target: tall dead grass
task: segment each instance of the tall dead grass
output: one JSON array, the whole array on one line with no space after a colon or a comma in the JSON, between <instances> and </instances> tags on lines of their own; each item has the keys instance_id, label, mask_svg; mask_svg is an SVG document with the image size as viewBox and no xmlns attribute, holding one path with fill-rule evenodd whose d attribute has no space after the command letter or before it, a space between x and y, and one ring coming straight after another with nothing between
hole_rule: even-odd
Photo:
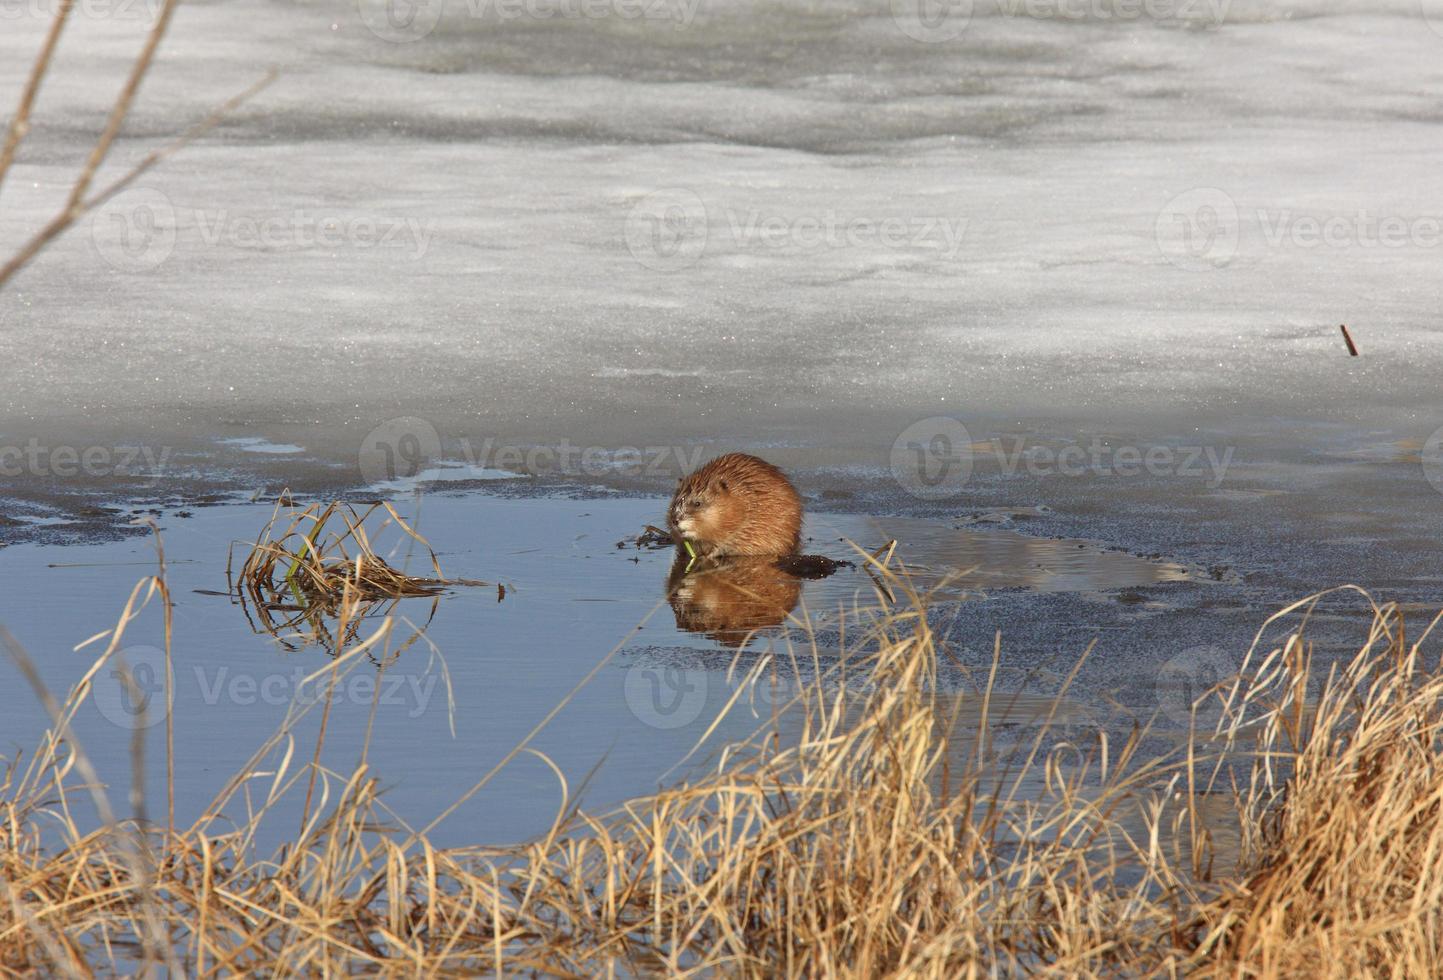
<instances>
[{"instance_id":1,"label":"tall dead grass","mask_svg":"<svg viewBox=\"0 0 1443 980\"><path fill-rule=\"evenodd\" d=\"M1223 896L1197 913L1196 923L1214 940L1207 972L1212 975L1384 976L1438 977L1443 957L1443 740L1443 676L1437 651L1425 654L1436 617L1416 640L1408 641L1402 613L1394 606L1374 607L1368 639L1348 664L1322 669L1304 638L1292 634L1282 646L1260 656L1256 648L1237 679L1218 693L1225 709L1217 731L1231 745L1253 745L1249 782L1241 794L1250 865ZM1277 615L1312 605L1312 598Z\"/></svg>"},{"instance_id":2,"label":"tall dead grass","mask_svg":"<svg viewBox=\"0 0 1443 980\"><path fill-rule=\"evenodd\" d=\"M1006 743L989 720L1006 712L995 661L974 726L956 727L957 699L936 682L947 652L926 623L926 599L892 576L903 607L851 616L840 665L801 644L755 662L751 682L780 666L811 681L752 738L726 747L711 766L669 789L601 814L577 811L567 799L548 833L516 847L436 849L422 833L398 831L367 765L343 774L302 762L289 725L273 736L195 824L171 831L134 816L82 832L74 795L85 790L104 796L66 722L88 695L88 680L52 708L56 726L26 763L12 762L0 790L0 968L84 976L163 964L187 974L456 974L534 972L565 976L714 973L754 976L1150 976L1429 975L1443 956L1439 738L1443 679L1391 606L1375 607L1371 636L1349 665L1320 666L1300 631L1272 651L1256 645L1239 680L1208 696L1221 711L1215 728L1160 756L1145 724L1121 740L1104 730L1062 733L1045 721ZM319 790L299 832L272 854L256 844L280 801L307 784ZM336 678L387 639L389 621L320 670ZM1210 843L1222 820L1236 823L1242 850L1225 861Z\"/></svg>"}]
</instances>

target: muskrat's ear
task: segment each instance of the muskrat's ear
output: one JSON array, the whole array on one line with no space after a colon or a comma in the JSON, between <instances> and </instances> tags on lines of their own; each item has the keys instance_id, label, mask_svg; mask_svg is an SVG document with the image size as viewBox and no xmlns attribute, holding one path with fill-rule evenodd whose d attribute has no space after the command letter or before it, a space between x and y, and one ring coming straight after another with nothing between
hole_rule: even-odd
<instances>
[{"instance_id":1,"label":"muskrat's ear","mask_svg":"<svg viewBox=\"0 0 1443 980\"><path fill-rule=\"evenodd\" d=\"M719 481L719 485L720 489L724 492L729 492L729 487L727 481L724 479Z\"/></svg>"}]
</instances>

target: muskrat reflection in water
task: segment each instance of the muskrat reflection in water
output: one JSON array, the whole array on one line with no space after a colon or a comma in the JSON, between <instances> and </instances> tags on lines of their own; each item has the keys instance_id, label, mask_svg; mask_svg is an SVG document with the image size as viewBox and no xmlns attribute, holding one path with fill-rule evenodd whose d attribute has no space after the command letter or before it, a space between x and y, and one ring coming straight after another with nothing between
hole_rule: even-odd
<instances>
[{"instance_id":1,"label":"muskrat reflection in water","mask_svg":"<svg viewBox=\"0 0 1443 980\"><path fill-rule=\"evenodd\" d=\"M727 646L740 647L752 632L783 623L799 601L802 581L779 567L773 558L741 557L718 561L692 560L683 552L678 554L668 577L667 590L678 628L690 632L703 633Z\"/></svg>"}]
</instances>

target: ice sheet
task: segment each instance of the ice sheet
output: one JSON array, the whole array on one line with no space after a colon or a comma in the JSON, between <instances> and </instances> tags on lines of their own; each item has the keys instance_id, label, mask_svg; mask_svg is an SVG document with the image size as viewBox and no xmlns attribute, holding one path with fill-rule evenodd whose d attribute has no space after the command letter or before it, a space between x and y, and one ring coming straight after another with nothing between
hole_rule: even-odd
<instances>
[{"instance_id":1,"label":"ice sheet","mask_svg":"<svg viewBox=\"0 0 1443 980\"><path fill-rule=\"evenodd\" d=\"M913 41L886 4L704 4L661 8L676 17L622 19L623 5L587 7L603 16L530 17L527 8L450 2L432 34L409 44L377 39L354 4L185 4L107 171L113 174L276 64L283 78L235 118L80 226L0 295L0 427L75 430L123 416L138 426L215 431L228 422L302 424L317 442L357 443L375 422L409 411L445 430L616 444L695 437L888 445L901 420L928 414L1226 420L1243 414L1394 422L1427 433L1434 427L1440 290L1443 39L1413 4L1230 4L1219 27L1207 3L1186 4L1186 18L1025 16L1129 5L1028 3L1013 17L986 3L941 8L944 34L973 6L954 40ZM0 201L0 242L15 243L49 211L81 160L150 14L141 0L97 1L72 24L25 149ZM44 3L8 6L0 44L0 104L11 105L43 26ZM1346 359L1336 323L1350 322L1365 356Z\"/></svg>"}]
</instances>

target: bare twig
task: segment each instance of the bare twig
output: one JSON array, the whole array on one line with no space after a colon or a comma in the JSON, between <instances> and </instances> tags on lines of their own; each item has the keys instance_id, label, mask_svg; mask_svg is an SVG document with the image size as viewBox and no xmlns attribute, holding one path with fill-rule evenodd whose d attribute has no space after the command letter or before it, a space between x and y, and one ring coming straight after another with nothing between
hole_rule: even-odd
<instances>
[{"instance_id":1,"label":"bare twig","mask_svg":"<svg viewBox=\"0 0 1443 980\"><path fill-rule=\"evenodd\" d=\"M0 152L0 187L3 187L4 180L20 144L28 133L30 113L44 78L48 70L61 35L72 11L74 0L61 0L45 40L34 64L7 133L4 145Z\"/></svg>"},{"instance_id":2,"label":"bare twig","mask_svg":"<svg viewBox=\"0 0 1443 980\"><path fill-rule=\"evenodd\" d=\"M258 81L219 107L168 145L149 154L127 173L88 199L70 204L23 245L10 260L0 267L0 288L47 246L82 216L115 196L156 165L190 144L210 130L238 107L248 101L273 82L280 73L272 68ZM87 188L94 174L81 177Z\"/></svg>"},{"instance_id":3,"label":"bare twig","mask_svg":"<svg viewBox=\"0 0 1443 980\"><path fill-rule=\"evenodd\" d=\"M1350 356L1357 357L1359 353L1357 348L1354 343L1346 326L1340 324L1340 329L1348 349Z\"/></svg>"},{"instance_id":4,"label":"bare twig","mask_svg":"<svg viewBox=\"0 0 1443 980\"><path fill-rule=\"evenodd\" d=\"M85 169L73 186L67 203L66 212L77 218L80 213L79 208L92 181L119 132L164 36L180 0L164 0L164 5L160 10L143 47L132 68L131 73L113 106L105 128L93 148Z\"/></svg>"}]
</instances>

